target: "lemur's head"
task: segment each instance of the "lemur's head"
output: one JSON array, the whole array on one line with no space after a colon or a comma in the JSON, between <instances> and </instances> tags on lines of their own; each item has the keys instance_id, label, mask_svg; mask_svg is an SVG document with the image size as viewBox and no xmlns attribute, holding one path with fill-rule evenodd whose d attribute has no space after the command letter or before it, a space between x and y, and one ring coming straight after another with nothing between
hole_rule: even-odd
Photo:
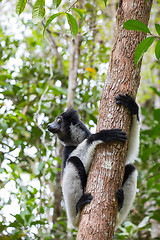
<instances>
[{"instance_id":1,"label":"lemur's head","mask_svg":"<svg viewBox=\"0 0 160 240\"><path fill-rule=\"evenodd\" d=\"M57 134L58 138L66 145L72 145L70 144L74 141L71 140L78 134L79 122L80 124L79 116L76 110L72 108L69 108L68 110L56 117L55 121L48 125L47 127L50 132ZM74 128L74 133L73 131Z\"/></svg>"}]
</instances>

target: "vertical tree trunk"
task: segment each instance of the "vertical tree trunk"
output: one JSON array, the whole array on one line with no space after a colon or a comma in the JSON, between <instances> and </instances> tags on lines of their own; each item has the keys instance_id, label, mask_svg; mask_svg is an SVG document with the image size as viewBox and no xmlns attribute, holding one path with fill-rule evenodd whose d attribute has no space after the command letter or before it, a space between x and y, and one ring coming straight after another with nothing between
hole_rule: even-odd
<instances>
[{"instance_id":1,"label":"vertical tree trunk","mask_svg":"<svg viewBox=\"0 0 160 240\"><path fill-rule=\"evenodd\" d=\"M71 40L70 43L70 48L69 50L70 54L69 71L68 89L67 104L67 108L75 106L74 105L74 92L76 88L77 84L77 78L79 63L80 52L80 48L82 41L82 36L79 34L78 33L74 40Z\"/></svg>"},{"instance_id":2,"label":"vertical tree trunk","mask_svg":"<svg viewBox=\"0 0 160 240\"><path fill-rule=\"evenodd\" d=\"M117 13L117 31L116 31L114 44L110 58L109 67L102 95L97 126L97 131L109 128L121 128L129 134L130 120L128 111L121 106L116 105L114 97L118 95L118 93L128 93L134 97L136 96L140 81L140 75L141 61L139 64L137 70L136 70L134 62L134 53L137 46L145 37L145 34L140 32L130 31L123 29L123 23L129 19L136 19L141 21L148 25L152 1L138 0L120 0L119 7ZM82 212L82 217L80 222L77 240L87 239L91 240L106 239L111 240L113 237L116 219L117 209L117 202L115 196L116 190L121 186L123 178L127 148L127 144L115 143L114 144L100 145L97 149L95 157L89 173L86 192L91 192L93 199L90 205L87 205Z\"/></svg>"},{"instance_id":3,"label":"vertical tree trunk","mask_svg":"<svg viewBox=\"0 0 160 240\"><path fill-rule=\"evenodd\" d=\"M74 92L76 88L77 84L77 79L79 63L80 53L80 48L83 38L82 40L82 36L79 32L76 37L70 41L69 47L71 48L69 50L70 54L69 69L68 86L67 104L67 108L75 106L74 105ZM84 1L83 0L79 0L78 3L78 8L81 9L83 8ZM81 25L81 19L78 24Z\"/></svg>"}]
</instances>

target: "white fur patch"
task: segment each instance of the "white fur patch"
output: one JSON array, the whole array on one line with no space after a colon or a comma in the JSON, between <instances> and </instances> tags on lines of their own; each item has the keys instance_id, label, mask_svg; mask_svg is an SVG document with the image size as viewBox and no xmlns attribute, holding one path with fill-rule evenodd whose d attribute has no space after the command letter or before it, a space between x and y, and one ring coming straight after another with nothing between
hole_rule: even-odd
<instances>
[{"instance_id":1,"label":"white fur patch","mask_svg":"<svg viewBox=\"0 0 160 240\"><path fill-rule=\"evenodd\" d=\"M62 184L62 188L65 204L67 215L67 216L69 220L72 224L73 226L77 226L79 222L80 214L76 214L76 204L83 194L82 186L81 185L81 181L79 177L78 173L74 165L70 163L68 163L65 168L64 171L63 179Z\"/></svg>"},{"instance_id":2,"label":"white fur patch","mask_svg":"<svg viewBox=\"0 0 160 240\"><path fill-rule=\"evenodd\" d=\"M139 140L140 126L139 121L138 123L136 115L133 115L132 123L129 137L128 144L128 149L126 161L126 164L131 163L133 163L136 159L138 155L139 149Z\"/></svg>"},{"instance_id":3,"label":"white fur patch","mask_svg":"<svg viewBox=\"0 0 160 240\"><path fill-rule=\"evenodd\" d=\"M125 219L127 216L130 210L135 198L137 186L137 176L138 174L136 170L129 176L129 177L125 183L122 188L124 192L124 199L123 206L120 211L119 211L117 215L117 219L116 226L120 225Z\"/></svg>"}]
</instances>

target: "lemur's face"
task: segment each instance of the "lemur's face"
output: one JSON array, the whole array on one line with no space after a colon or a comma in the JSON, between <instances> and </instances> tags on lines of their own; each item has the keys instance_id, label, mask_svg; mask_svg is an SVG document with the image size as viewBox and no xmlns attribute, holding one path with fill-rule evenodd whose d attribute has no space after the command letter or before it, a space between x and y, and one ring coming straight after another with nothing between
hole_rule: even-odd
<instances>
[{"instance_id":1,"label":"lemur's face","mask_svg":"<svg viewBox=\"0 0 160 240\"><path fill-rule=\"evenodd\" d=\"M63 120L61 116L57 116L59 117L56 117L55 121L50 124L49 123L47 127L50 132L55 133L57 134L61 132L62 124Z\"/></svg>"}]
</instances>

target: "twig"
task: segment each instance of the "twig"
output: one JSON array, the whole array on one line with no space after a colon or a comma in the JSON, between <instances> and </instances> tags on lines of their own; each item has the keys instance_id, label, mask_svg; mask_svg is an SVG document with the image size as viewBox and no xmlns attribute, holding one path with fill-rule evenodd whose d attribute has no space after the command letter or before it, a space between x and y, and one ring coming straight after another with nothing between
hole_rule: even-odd
<instances>
[{"instance_id":1,"label":"twig","mask_svg":"<svg viewBox=\"0 0 160 240\"><path fill-rule=\"evenodd\" d=\"M77 0L68 8L69 9L65 11L65 13L69 12L72 7L79 1Z\"/></svg>"}]
</instances>

